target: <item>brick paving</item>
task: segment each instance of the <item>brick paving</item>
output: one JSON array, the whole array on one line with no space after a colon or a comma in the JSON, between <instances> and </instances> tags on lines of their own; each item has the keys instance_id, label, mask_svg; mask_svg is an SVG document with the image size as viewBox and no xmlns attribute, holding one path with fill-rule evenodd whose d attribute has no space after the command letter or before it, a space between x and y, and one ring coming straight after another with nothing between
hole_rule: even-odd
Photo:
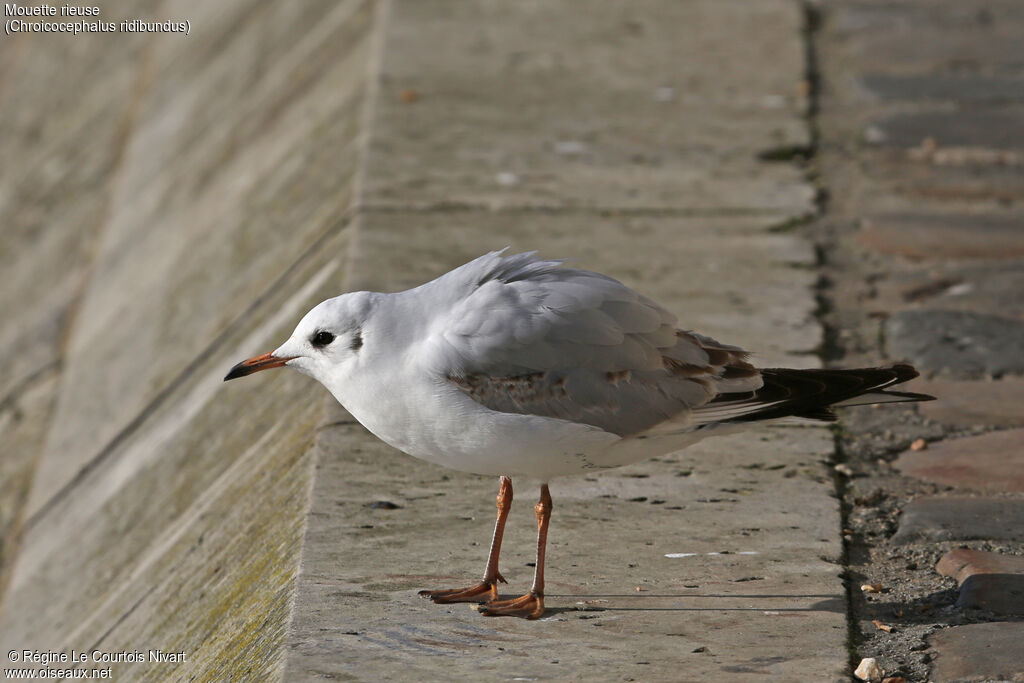
<instances>
[{"instance_id":1,"label":"brick paving","mask_svg":"<svg viewBox=\"0 0 1024 683\"><path fill-rule=\"evenodd\" d=\"M862 624L857 655L874 656L888 673L897 672L911 680L1024 680L1024 631L1019 621L1024 550L1024 368L1024 155L1024 5L1006 0L967 3L915 0L899 3L852 0L822 4L815 41L820 74L818 163L827 193L824 218L817 230L830 271L825 287L833 347L825 351L843 365L879 357L912 360L926 377L914 387L940 398L901 415L876 411L850 411L842 441L853 476L848 489L851 570L854 576L887 576L893 632L873 628L866 616L878 600L854 596L855 620ZM938 589L944 576L958 579L953 592ZM919 437L927 437L927 449L907 449Z\"/></svg>"},{"instance_id":2,"label":"brick paving","mask_svg":"<svg viewBox=\"0 0 1024 683\"><path fill-rule=\"evenodd\" d=\"M904 474L946 486L989 492L1011 492L1024 493L1024 428L987 433L983 435L946 440L925 450L909 450L901 454L894 465Z\"/></svg>"},{"instance_id":3,"label":"brick paving","mask_svg":"<svg viewBox=\"0 0 1024 683\"><path fill-rule=\"evenodd\" d=\"M961 548L950 551L942 557L936 566L936 570L941 574L955 579L960 589L956 605L960 607L988 610L1001 616L1024 616L1024 556L1011 555Z\"/></svg>"}]
</instances>

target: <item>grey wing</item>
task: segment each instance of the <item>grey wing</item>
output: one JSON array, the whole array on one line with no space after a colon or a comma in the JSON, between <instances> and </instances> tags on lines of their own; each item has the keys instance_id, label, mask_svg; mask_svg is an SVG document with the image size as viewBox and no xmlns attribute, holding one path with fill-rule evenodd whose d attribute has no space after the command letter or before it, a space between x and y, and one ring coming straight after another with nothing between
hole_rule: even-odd
<instances>
[{"instance_id":1,"label":"grey wing","mask_svg":"<svg viewBox=\"0 0 1024 683\"><path fill-rule=\"evenodd\" d=\"M754 391L761 386L760 373L745 360L746 352L697 334L676 330L674 315L610 277L587 271L560 267L558 262L535 260L530 254L505 257L493 253L462 268L490 258L490 269L477 272L471 287L436 324L429 348L440 374L479 403L495 411L553 417L592 425L621 436L637 435L665 422L684 421L690 412L724 392Z\"/></svg>"}]
</instances>

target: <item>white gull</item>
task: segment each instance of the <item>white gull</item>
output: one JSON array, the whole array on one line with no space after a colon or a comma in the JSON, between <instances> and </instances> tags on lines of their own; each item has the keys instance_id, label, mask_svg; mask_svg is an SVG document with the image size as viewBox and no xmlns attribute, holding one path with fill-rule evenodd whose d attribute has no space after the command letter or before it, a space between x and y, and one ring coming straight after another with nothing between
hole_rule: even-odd
<instances>
[{"instance_id":1,"label":"white gull","mask_svg":"<svg viewBox=\"0 0 1024 683\"><path fill-rule=\"evenodd\" d=\"M754 368L744 350L678 327L674 315L611 277L536 258L534 253L511 255L493 251L415 289L396 293L352 292L322 302L304 316L289 339L274 351L236 364L224 379L234 379L265 369L287 365L320 381L354 417L381 440L417 458L467 472L500 476L497 521L483 580L470 588L421 592L437 602L483 602L482 614L536 618L543 614L544 553L552 503L546 481L553 477L621 466L680 449L703 438L757 422L776 419L834 420L833 406L932 399L926 395L883 390L918 375L910 365L848 370ZM497 600L498 560L505 521L512 501L511 476L526 476L544 482L537 505L538 543L534 583L529 593L512 600Z\"/></svg>"}]
</instances>

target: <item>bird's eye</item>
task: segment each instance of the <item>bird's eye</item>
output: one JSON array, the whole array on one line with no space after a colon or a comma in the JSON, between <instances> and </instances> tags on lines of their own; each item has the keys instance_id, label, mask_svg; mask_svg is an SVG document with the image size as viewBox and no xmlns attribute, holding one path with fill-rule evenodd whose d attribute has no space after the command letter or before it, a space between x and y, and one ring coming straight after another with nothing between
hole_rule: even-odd
<instances>
[{"instance_id":1,"label":"bird's eye","mask_svg":"<svg viewBox=\"0 0 1024 683\"><path fill-rule=\"evenodd\" d=\"M311 344L315 347L321 348L330 344L336 338L333 334L325 330L321 330L314 333L314 334L310 339Z\"/></svg>"}]
</instances>

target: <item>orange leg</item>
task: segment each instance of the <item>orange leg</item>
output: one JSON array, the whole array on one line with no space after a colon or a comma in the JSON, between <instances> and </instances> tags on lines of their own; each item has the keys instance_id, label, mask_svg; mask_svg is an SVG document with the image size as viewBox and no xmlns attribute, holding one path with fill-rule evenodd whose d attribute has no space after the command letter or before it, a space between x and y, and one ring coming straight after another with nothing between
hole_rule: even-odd
<instances>
[{"instance_id":1,"label":"orange leg","mask_svg":"<svg viewBox=\"0 0 1024 683\"><path fill-rule=\"evenodd\" d=\"M552 507L552 501L547 484L542 484L539 502L535 506L538 527L537 550L534 581L530 591L522 597L510 600L491 601L477 608L484 616L512 616L536 620L544 614L543 594L544 590L544 566L547 535Z\"/></svg>"},{"instance_id":2,"label":"orange leg","mask_svg":"<svg viewBox=\"0 0 1024 683\"><path fill-rule=\"evenodd\" d=\"M513 494L511 479L502 475L496 504L498 511L488 559L482 581L471 587L459 589L425 590L419 592L420 596L432 599L435 603L478 602L492 601L497 599L497 582L508 583L498 570L499 557L505 524L512 504Z\"/></svg>"}]
</instances>

